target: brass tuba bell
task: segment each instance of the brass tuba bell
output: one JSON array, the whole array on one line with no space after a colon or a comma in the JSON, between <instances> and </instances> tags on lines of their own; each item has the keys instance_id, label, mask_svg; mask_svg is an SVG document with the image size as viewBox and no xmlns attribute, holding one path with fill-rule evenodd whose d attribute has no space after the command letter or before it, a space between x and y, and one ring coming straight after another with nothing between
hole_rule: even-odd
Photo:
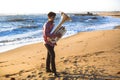
<instances>
[{"instance_id":1,"label":"brass tuba bell","mask_svg":"<svg viewBox=\"0 0 120 80\"><path fill-rule=\"evenodd\" d=\"M68 15L63 12L61 12L61 18L59 23L55 29L56 30L51 31L51 34L59 34L63 35L60 37L50 38L50 40L49 38L50 42L55 43L66 33L66 31L65 27L62 26L63 23L67 21L71 20L71 19Z\"/></svg>"}]
</instances>

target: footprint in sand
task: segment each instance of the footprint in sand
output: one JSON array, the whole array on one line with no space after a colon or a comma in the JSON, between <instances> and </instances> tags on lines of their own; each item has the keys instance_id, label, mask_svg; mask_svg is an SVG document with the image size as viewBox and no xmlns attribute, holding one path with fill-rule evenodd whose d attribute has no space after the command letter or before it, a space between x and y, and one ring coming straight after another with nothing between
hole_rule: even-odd
<instances>
[{"instance_id":1,"label":"footprint in sand","mask_svg":"<svg viewBox=\"0 0 120 80\"><path fill-rule=\"evenodd\" d=\"M100 54L106 52L104 51L101 51L93 53L97 56L100 55Z\"/></svg>"},{"instance_id":2,"label":"footprint in sand","mask_svg":"<svg viewBox=\"0 0 120 80\"><path fill-rule=\"evenodd\" d=\"M15 78L11 78L10 80L17 80Z\"/></svg>"},{"instance_id":3,"label":"footprint in sand","mask_svg":"<svg viewBox=\"0 0 120 80\"><path fill-rule=\"evenodd\" d=\"M120 70L119 72L116 73L119 74L120 74Z\"/></svg>"}]
</instances>

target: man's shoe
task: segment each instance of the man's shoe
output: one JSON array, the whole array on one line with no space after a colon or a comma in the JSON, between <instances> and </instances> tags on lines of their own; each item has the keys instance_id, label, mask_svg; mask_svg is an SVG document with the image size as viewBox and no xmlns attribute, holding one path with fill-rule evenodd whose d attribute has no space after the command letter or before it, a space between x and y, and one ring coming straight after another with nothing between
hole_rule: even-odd
<instances>
[{"instance_id":1,"label":"man's shoe","mask_svg":"<svg viewBox=\"0 0 120 80\"><path fill-rule=\"evenodd\" d=\"M55 76L53 77L58 77L60 76L56 73L52 74Z\"/></svg>"},{"instance_id":2,"label":"man's shoe","mask_svg":"<svg viewBox=\"0 0 120 80\"><path fill-rule=\"evenodd\" d=\"M53 71L49 70L46 70L47 73L48 71L48 73Z\"/></svg>"}]
</instances>

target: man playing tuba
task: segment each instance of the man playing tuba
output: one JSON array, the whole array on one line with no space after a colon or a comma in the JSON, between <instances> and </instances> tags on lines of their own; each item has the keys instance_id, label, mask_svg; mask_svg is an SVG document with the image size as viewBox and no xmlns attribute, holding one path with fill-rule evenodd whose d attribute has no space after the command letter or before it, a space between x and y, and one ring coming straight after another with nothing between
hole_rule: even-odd
<instances>
[{"instance_id":1,"label":"man playing tuba","mask_svg":"<svg viewBox=\"0 0 120 80\"><path fill-rule=\"evenodd\" d=\"M52 30L54 26L54 20L56 16L56 13L52 12L49 12L48 15L48 21L44 24L43 29L43 36L45 44L44 44L47 50L47 54L46 65L46 72L53 72L54 74L54 76L58 76L56 72L55 58L55 54L54 47L56 44L57 43L53 43L48 39L50 38L61 37L61 35L59 34L52 34L50 33Z\"/></svg>"},{"instance_id":2,"label":"man playing tuba","mask_svg":"<svg viewBox=\"0 0 120 80\"><path fill-rule=\"evenodd\" d=\"M56 16L56 13L52 12L49 12L48 15L48 21L44 24L43 29L43 36L45 44L44 44L47 50L47 54L46 65L46 72L53 72L54 74L54 76L58 76L56 72L55 58L55 54L54 47L55 46L57 41L61 38L66 31L64 27L62 27L62 24L66 21L71 19L67 16L67 15L62 12L61 14L61 18L60 22L56 28L52 33L52 31L54 27L54 20Z\"/></svg>"}]
</instances>

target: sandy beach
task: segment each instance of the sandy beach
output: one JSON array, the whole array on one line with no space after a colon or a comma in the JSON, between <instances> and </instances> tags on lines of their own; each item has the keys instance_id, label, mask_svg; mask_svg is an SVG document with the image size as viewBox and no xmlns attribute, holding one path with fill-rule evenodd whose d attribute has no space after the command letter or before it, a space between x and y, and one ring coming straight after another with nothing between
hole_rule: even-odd
<instances>
[{"instance_id":1,"label":"sandy beach","mask_svg":"<svg viewBox=\"0 0 120 80\"><path fill-rule=\"evenodd\" d=\"M39 43L28 45L11 50L6 52L0 53L0 80L84 80L119 80L120 78L120 30L118 27L117 29L109 30L96 31L88 32L81 32L75 35L62 39L59 40L56 47L55 46L56 58L56 66L58 74L60 74L60 77L55 77L51 74L53 73L46 73L45 71L46 51L46 47L45 49L43 42ZM102 16L107 16L106 13L102 14ZM114 13L110 15L115 15L115 13Z\"/></svg>"},{"instance_id":2,"label":"sandy beach","mask_svg":"<svg viewBox=\"0 0 120 80\"><path fill-rule=\"evenodd\" d=\"M110 16L118 18L120 18L120 11L114 11L116 12L112 11L114 12L101 12L97 13L98 15L105 16Z\"/></svg>"}]
</instances>

